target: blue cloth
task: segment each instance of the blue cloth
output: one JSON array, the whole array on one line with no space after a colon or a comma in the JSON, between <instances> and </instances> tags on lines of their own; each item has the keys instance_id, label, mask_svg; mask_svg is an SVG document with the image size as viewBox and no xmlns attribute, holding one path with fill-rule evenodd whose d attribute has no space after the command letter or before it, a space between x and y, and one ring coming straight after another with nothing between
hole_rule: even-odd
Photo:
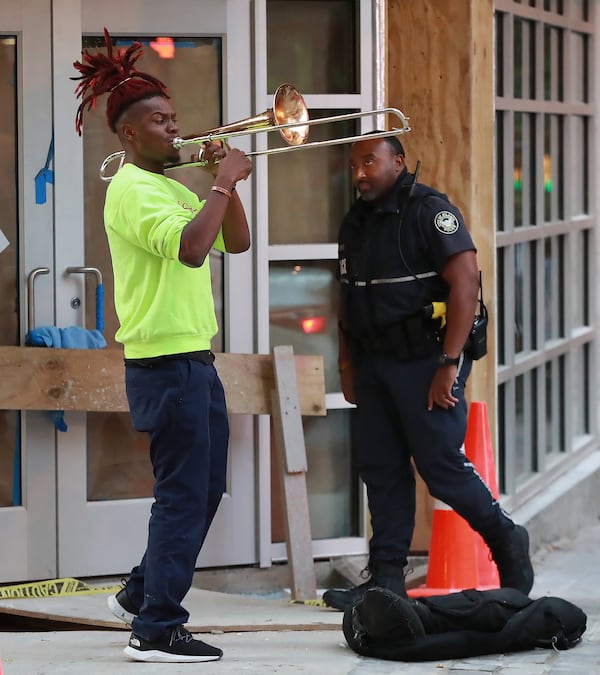
<instances>
[{"instance_id":1,"label":"blue cloth","mask_svg":"<svg viewBox=\"0 0 600 675\"><path fill-rule=\"evenodd\" d=\"M54 184L54 171L50 169L50 165L53 160L54 154L54 134L52 136L45 165L38 173L35 177L35 184L36 204L46 204L46 184Z\"/></svg>"},{"instance_id":2,"label":"blue cloth","mask_svg":"<svg viewBox=\"0 0 600 675\"><path fill-rule=\"evenodd\" d=\"M101 332L97 330L84 329L78 326L73 326L65 328L59 328L50 326L32 329L27 335L26 340L26 344L30 346L35 346L59 348L94 349L104 348L107 344Z\"/></svg>"},{"instance_id":3,"label":"blue cloth","mask_svg":"<svg viewBox=\"0 0 600 675\"><path fill-rule=\"evenodd\" d=\"M73 326L65 328L59 328L52 326L46 326L33 329L29 331L26 337L26 345L40 347L86 349L98 349L106 347L106 340L100 331L87 329L77 326ZM49 413L55 427L58 431L66 432L68 427L64 419L64 411L58 410Z\"/></svg>"}]
</instances>

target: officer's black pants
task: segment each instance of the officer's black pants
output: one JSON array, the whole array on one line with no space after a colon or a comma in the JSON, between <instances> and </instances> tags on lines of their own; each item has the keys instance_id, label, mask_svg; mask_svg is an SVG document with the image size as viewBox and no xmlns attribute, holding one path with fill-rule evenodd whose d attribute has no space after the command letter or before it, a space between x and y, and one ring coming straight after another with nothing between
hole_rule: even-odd
<instances>
[{"instance_id":1,"label":"officer's black pants","mask_svg":"<svg viewBox=\"0 0 600 675\"><path fill-rule=\"evenodd\" d=\"M455 407L447 410L435 406L431 412L427 410L428 391L437 366L437 355L417 361L400 361L390 354L370 353L360 359L355 370L355 393L357 401L357 457L359 474L367 487L373 534L370 544L370 559L405 565L413 534L415 517L415 482L411 458L433 497L442 501L466 519L487 541L501 537L513 524L461 450L466 433L467 409L463 389L472 364L468 359L462 363L453 392L458 401Z\"/></svg>"}]
</instances>

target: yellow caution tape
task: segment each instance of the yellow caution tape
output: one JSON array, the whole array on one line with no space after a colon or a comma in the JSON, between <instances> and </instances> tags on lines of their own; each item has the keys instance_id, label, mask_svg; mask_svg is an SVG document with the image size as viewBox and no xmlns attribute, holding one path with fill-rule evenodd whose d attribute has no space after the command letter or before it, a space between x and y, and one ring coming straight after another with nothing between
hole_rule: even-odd
<instances>
[{"instance_id":1,"label":"yellow caution tape","mask_svg":"<svg viewBox=\"0 0 600 675\"><path fill-rule=\"evenodd\" d=\"M0 586L0 599L37 598L42 598L62 596L70 596L80 594L90 594L113 593L118 592L122 586L91 586L79 580L72 578L62 578L58 579L7 586Z\"/></svg>"},{"instance_id":2,"label":"yellow caution tape","mask_svg":"<svg viewBox=\"0 0 600 675\"><path fill-rule=\"evenodd\" d=\"M290 600L291 604L298 604L314 606L318 606L327 607L326 603L323 600L319 599L309 599L305 600Z\"/></svg>"}]
</instances>

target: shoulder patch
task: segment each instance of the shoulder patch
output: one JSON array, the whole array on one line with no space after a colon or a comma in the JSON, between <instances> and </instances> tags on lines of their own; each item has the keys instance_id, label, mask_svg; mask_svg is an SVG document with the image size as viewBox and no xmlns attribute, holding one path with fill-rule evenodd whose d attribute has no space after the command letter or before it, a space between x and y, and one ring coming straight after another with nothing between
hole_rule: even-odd
<instances>
[{"instance_id":1,"label":"shoulder patch","mask_svg":"<svg viewBox=\"0 0 600 675\"><path fill-rule=\"evenodd\" d=\"M434 224L437 230L443 234L450 235L456 233L459 227L459 221L453 213L444 210L437 213L434 218Z\"/></svg>"}]
</instances>

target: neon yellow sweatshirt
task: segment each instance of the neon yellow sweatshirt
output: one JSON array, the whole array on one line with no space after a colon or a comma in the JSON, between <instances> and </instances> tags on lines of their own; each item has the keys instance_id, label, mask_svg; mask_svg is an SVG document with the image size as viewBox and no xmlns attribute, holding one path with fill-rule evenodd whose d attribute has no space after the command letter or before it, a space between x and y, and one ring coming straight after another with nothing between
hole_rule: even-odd
<instances>
[{"instance_id":1,"label":"neon yellow sweatshirt","mask_svg":"<svg viewBox=\"0 0 600 675\"><path fill-rule=\"evenodd\" d=\"M211 340L218 330L214 307L208 258L200 268L189 268L178 260L182 230L204 205L197 195L180 183L163 175L148 172L128 162L113 177L106 194L104 217L113 266L115 306L120 326L114 338L123 344L126 358L142 358L209 349ZM225 252L224 240L220 232L213 247Z\"/></svg>"}]
</instances>

